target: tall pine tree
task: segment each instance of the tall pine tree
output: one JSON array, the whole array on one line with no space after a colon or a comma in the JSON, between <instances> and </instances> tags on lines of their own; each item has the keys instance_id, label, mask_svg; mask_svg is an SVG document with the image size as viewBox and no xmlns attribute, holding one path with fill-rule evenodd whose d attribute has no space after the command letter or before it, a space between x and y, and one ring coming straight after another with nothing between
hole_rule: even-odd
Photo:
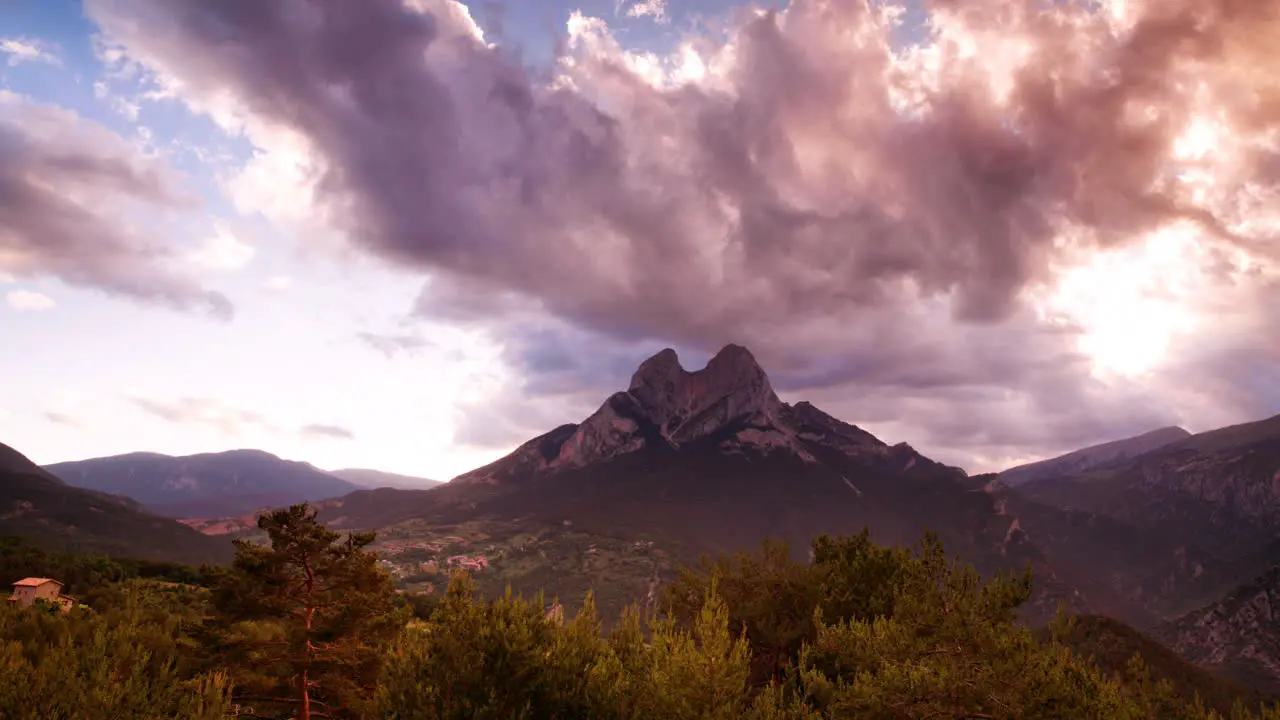
<instances>
[{"instance_id":1,"label":"tall pine tree","mask_svg":"<svg viewBox=\"0 0 1280 720\"><path fill-rule=\"evenodd\" d=\"M242 716L269 718L349 718L365 716L376 689L383 652L407 622L408 613L395 602L394 583L367 547L375 538L374 533L352 533L344 536L323 526L305 503L260 516L258 526L269 535L269 546L238 539L234 565L216 577L213 590L213 614L200 633L210 661L229 669L235 682L234 696Z\"/></svg>"}]
</instances>

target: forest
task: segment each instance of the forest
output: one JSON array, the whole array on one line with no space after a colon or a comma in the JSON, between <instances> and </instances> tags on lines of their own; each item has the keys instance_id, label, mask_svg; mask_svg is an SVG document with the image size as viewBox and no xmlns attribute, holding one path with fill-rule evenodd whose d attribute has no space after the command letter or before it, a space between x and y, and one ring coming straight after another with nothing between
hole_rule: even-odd
<instances>
[{"instance_id":1,"label":"forest","mask_svg":"<svg viewBox=\"0 0 1280 720\"><path fill-rule=\"evenodd\" d=\"M229 567L176 565L46 553L14 540L0 541L0 581L35 576L58 577L78 602L71 608L0 606L0 717L37 720L188 718L336 718L546 720L561 718L751 720L1102 718L1120 720L1280 720L1280 706L1182 663L1152 656L1126 633L1109 631L1105 622L1062 614L1048 628L1028 629L1015 618L1035 582L1030 573L985 578L949 556L936 537L928 534L911 547L885 547L862 535L815 538L810 562L795 562L785 546L767 542L755 553L710 558L681 572L664 590L658 613L629 609L618 618L598 618L590 597L570 618L544 597L480 598L468 574L458 573L441 597L400 594L370 549L373 533L340 534L323 526L305 504L261 516L269 543L237 542L235 562Z\"/></svg>"}]
</instances>

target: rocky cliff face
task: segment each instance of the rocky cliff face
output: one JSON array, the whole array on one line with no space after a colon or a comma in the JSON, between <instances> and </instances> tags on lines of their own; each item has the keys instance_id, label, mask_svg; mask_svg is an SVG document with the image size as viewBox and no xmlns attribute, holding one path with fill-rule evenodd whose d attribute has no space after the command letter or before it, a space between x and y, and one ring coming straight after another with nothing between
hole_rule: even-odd
<instances>
[{"instance_id":1,"label":"rocky cliff face","mask_svg":"<svg viewBox=\"0 0 1280 720\"><path fill-rule=\"evenodd\" d=\"M656 425L660 435L675 445L706 436L734 422L757 428L776 428L782 425L783 405L775 394L765 373L747 349L736 345L729 345L716 354L701 371L687 372L682 368L674 351L666 349L642 363L632 378L628 392L636 401L641 412Z\"/></svg>"},{"instance_id":2,"label":"rocky cliff face","mask_svg":"<svg viewBox=\"0 0 1280 720\"><path fill-rule=\"evenodd\" d=\"M684 370L675 351L667 348L644 361L633 375L628 390L611 395L595 413L578 425L565 425L523 445L505 459L455 478L464 482L499 483L512 478L586 466L647 448L660 447L675 450L691 443L713 440L724 454L765 454L784 451L811 463L821 462L816 454L832 451L896 471L928 466L931 470L943 467L925 459L906 444L890 446L857 427L833 418L805 401L791 406L778 399L764 370L746 348L728 344L699 371ZM953 474L964 475L957 469L950 469Z\"/></svg>"},{"instance_id":3,"label":"rocky cliff face","mask_svg":"<svg viewBox=\"0 0 1280 720\"><path fill-rule=\"evenodd\" d=\"M1276 566L1255 581L1242 586L1223 599L1174 620L1158 629L1155 634L1158 639L1192 662L1215 669L1235 679L1280 694L1280 566Z\"/></svg>"}]
</instances>

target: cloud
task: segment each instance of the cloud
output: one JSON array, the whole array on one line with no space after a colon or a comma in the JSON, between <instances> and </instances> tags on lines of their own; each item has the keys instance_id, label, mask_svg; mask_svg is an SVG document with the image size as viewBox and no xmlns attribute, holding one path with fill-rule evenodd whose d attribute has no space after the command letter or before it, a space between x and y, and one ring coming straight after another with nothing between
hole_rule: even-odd
<instances>
[{"instance_id":1,"label":"cloud","mask_svg":"<svg viewBox=\"0 0 1280 720\"><path fill-rule=\"evenodd\" d=\"M108 83L104 81L96 81L93 87L95 98L108 103L112 110L133 122L137 122L140 115L141 107L139 103L111 93Z\"/></svg>"},{"instance_id":2,"label":"cloud","mask_svg":"<svg viewBox=\"0 0 1280 720\"><path fill-rule=\"evenodd\" d=\"M124 56L151 69L163 89L261 147L285 137L290 151L261 166L255 192L277 186L285 217L317 219L372 255L431 276L417 307L427 316L512 330L518 317L569 327L579 350L664 344L709 351L731 341L746 344L792 391L859 392L869 403L857 412L883 419L895 408L936 442L987 444L992 452L1057 436L1084 437L1210 407L1215 397L1177 392L1180 386L1210 387L1229 357L1267 376L1271 341L1236 337L1194 369L1170 359L1160 383L1143 377L1101 380L1081 341L1105 313L1058 287L1070 271L1134 249L1147 261L1163 253L1174 230L1192 239L1177 261L1200 268L1190 283L1155 282L1150 291L1176 312L1210 318L1205 298L1229 296L1254 303L1275 262L1280 221L1280 61L1267 40L1280 32L1280 5L1229 0L1145 0L1054 5L1018 0L937 0L923 41L903 48L889 42L902 13L869 3L794 0L782 12L743 12L722 37L691 37L671 56L626 52L602 20L573 14L554 69L530 71L501 46L489 44L457 3L374 0L355 6L303 0L290 4L88 0L86 9ZM531 394L564 376L541 338L511 356ZM988 410L997 426L990 438L974 436L966 422L937 415L944 406L956 418ZM1240 311L1242 328L1267 307L1252 303ZM1171 329L1159 337L1171 359L1179 340ZM229 34L246 39L230 54L222 41ZM1113 396L1137 403L1118 415ZM1043 434L1024 429L1041 412Z\"/></svg>"},{"instance_id":3,"label":"cloud","mask_svg":"<svg viewBox=\"0 0 1280 720\"><path fill-rule=\"evenodd\" d=\"M227 228L220 224L215 224L215 234L204 239L189 255L191 261L199 265L218 270L234 270L241 269L250 262L257 252L253 246L241 240Z\"/></svg>"},{"instance_id":4,"label":"cloud","mask_svg":"<svg viewBox=\"0 0 1280 720\"><path fill-rule=\"evenodd\" d=\"M38 292L23 290L10 291L5 295L6 301L10 308L20 311L39 311L52 309L56 306L56 302L48 296Z\"/></svg>"},{"instance_id":5,"label":"cloud","mask_svg":"<svg viewBox=\"0 0 1280 720\"><path fill-rule=\"evenodd\" d=\"M434 346L431 341L414 332L385 334L369 332L361 332L356 335L362 342L381 353L390 358L400 354L412 355L421 349Z\"/></svg>"},{"instance_id":6,"label":"cloud","mask_svg":"<svg viewBox=\"0 0 1280 720\"><path fill-rule=\"evenodd\" d=\"M652 17L655 22L662 23L669 22L669 18L666 13L666 0L641 0L632 3L627 10L626 15L633 18Z\"/></svg>"},{"instance_id":7,"label":"cloud","mask_svg":"<svg viewBox=\"0 0 1280 720\"><path fill-rule=\"evenodd\" d=\"M132 397L132 402L143 411L174 424L202 426L210 427L225 435L238 436L252 430L270 430L274 428L261 413L230 407L215 399L191 397L185 397L170 401L141 397Z\"/></svg>"},{"instance_id":8,"label":"cloud","mask_svg":"<svg viewBox=\"0 0 1280 720\"><path fill-rule=\"evenodd\" d=\"M80 427L81 423L77 419L70 415L61 412L53 411L47 411L44 416L47 421L51 423L73 427Z\"/></svg>"},{"instance_id":9,"label":"cloud","mask_svg":"<svg viewBox=\"0 0 1280 720\"><path fill-rule=\"evenodd\" d=\"M47 422L72 428L82 429L100 424L100 407L93 397L86 394L74 387L60 386L51 391L45 401L43 417Z\"/></svg>"},{"instance_id":10,"label":"cloud","mask_svg":"<svg viewBox=\"0 0 1280 720\"><path fill-rule=\"evenodd\" d=\"M7 55L7 64L13 67L25 62L39 62L54 65L61 65L61 61L46 45L43 41L29 38L0 38L0 54Z\"/></svg>"},{"instance_id":11,"label":"cloud","mask_svg":"<svg viewBox=\"0 0 1280 720\"><path fill-rule=\"evenodd\" d=\"M282 293L288 291L292 286L292 279L287 276L274 276L263 282L263 288L271 292Z\"/></svg>"},{"instance_id":12,"label":"cloud","mask_svg":"<svg viewBox=\"0 0 1280 720\"><path fill-rule=\"evenodd\" d=\"M354 432L347 428L335 425L321 424L309 424L302 428L301 433L305 436L315 438L328 439L351 440L355 438Z\"/></svg>"},{"instance_id":13,"label":"cloud","mask_svg":"<svg viewBox=\"0 0 1280 720\"><path fill-rule=\"evenodd\" d=\"M227 297L205 288L169 265L173 255L169 240L158 233L166 214L189 206L191 199L174 191L180 184L169 169L143 156L122 137L67 110L35 104L0 89L0 273L18 277L54 276L68 284L98 289L116 295L184 310L204 311L216 317L229 318L234 310Z\"/></svg>"}]
</instances>

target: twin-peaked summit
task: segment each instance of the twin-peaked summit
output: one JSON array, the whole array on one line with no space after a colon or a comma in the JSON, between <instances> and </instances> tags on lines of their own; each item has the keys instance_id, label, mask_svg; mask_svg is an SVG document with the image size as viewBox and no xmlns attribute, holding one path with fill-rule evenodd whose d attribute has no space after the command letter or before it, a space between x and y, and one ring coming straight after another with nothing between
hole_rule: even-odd
<instances>
[{"instance_id":1,"label":"twin-peaked summit","mask_svg":"<svg viewBox=\"0 0 1280 720\"><path fill-rule=\"evenodd\" d=\"M832 417L806 402L789 405L777 398L767 375L747 348L733 344L725 346L700 370L686 371L674 350L666 348L644 361L633 374L628 390L611 395L595 413L579 424L562 426L528 442L506 457L456 478L466 482L498 482L547 474L564 469L588 467L643 450L679 451L694 448L730 455L789 454L807 463L821 463L824 453L837 453L843 458L856 457L875 464L903 467L924 459L904 444L891 447L861 429Z\"/></svg>"},{"instance_id":2,"label":"twin-peaked summit","mask_svg":"<svg viewBox=\"0 0 1280 720\"><path fill-rule=\"evenodd\" d=\"M658 428L660 435L674 444L706 436L735 422L757 427L777 426L780 422L784 406L774 392L766 374L746 348L736 345L728 345L715 355L702 370L690 372L683 369L674 350L665 349L642 363L633 376L627 393L638 410Z\"/></svg>"}]
</instances>

